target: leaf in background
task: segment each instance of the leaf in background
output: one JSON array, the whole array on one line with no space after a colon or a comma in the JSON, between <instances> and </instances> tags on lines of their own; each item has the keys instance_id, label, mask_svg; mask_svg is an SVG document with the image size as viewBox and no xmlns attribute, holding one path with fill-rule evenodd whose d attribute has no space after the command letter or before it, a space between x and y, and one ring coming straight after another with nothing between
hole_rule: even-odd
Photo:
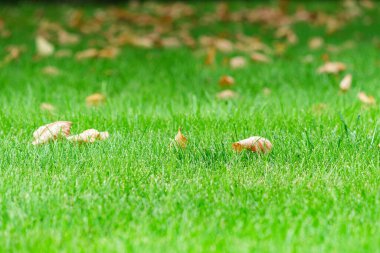
<instances>
[{"instance_id":1,"label":"leaf in background","mask_svg":"<svg viewBox=\"0 0 380 253\"><path fill-rule=\"evenodd\" d=\"M91 107L96 106L98 106L105 103L106 101L106 96L100 93L95 93L91 95L90 94L87 98L86 96L86 102L87 106Z\"/></svg>"},{"instance_id":2,"label":"leaf in background","mask_svg":"<svg viewBox=\"0 0 380 253\"><path fill-rule=\"evenodd\" d=\"M233 77L226 75L222 76L219 80L219 85L223 87L231 86L234 85L235 81Z\"/></svg>"},{"instance_id":3,"label":"leaf in background","mask_svg":"<svg viewBox=\"0 0 380 253\"><path fill-rule=\"evenodd\" d=\"M233 99L238 97L238 94L235 92L231 90L225 90L223 91L218 93L217 96L218 99L225 100Z\"/></svg>"},{"instance_id":4,"label":"leaf in background","mask_svg":"<svg viewBox=\"0 0 380 253\"><path fill-rule=\"evenodd\" d=\"M254 152L262 153L266 153L270 151L272 149L272 145L270 141L262 137L256 136L252 136L252 137L233 143L232 146L234 150L239 152L245 149Z\"/></svg>"},{"instance_id":5,"label":"leaf in background","mask_svg":"<svg viewBox=\"0 0 380 253\"><path fill-rule=\"evenodd\" d=\"M48 41L43 37L41 36L37 36L36 39L36 44L37 54L41 56L48 56L53 54L54 52L54 46Z\"/></svg>"},{"instance_id":6,"label":"leaf in background","mask_svg":"<svg viewBox=\"0 0 380 253\"><path fill-rule=\"evenodd\" d=\"M346 92L351 88L352 80L352 75L350 74L348 74L341 80L340 85L340 89L341 91Z\"/></svg>"}]
</instances>

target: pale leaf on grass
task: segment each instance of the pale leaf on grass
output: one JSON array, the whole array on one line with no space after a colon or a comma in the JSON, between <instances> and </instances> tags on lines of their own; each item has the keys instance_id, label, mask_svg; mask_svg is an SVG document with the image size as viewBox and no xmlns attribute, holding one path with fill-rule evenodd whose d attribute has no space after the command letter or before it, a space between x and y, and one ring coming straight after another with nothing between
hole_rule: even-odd
<instances>
[{"instance_id":1,"label":"pale leaf on grass","mask_svg":"<svg viewBox=\"0 0 380 253\"><path fill-rule=\"evenodd\" d=\"M318 49L322 47L324 43L324 41L322 37L314 37L310 39L308 43L309 48L313 50Z\"/></svg>"},{"instance_id":2,"label":"pale leaf on grass","mask_svg":"<svg viewBox=\"0 0 380 253\"><path fill-rule=\"evenodd\" d=\"M233 99L238 97L238 94L235 92L231 90L225 90L223 91L222 91L217 94L217 98L221 100L228 100Z\"/></svg>"},{"instance_id":3,"label":"pale leaf on grass","mask_svg":"<svg viewBox=\"0 0 380 253\"><path fill-rule=\"evenodd\" d=\"M253 152L263 153L267 153L268 152L272 149L272 145L270 141L262 137L258 136L253 136L246 139L233 143L232 146L234 150L240 152L243 150L249 150Z\"/></svg>"},{"instance_id":4,"label":"pale leaf on grass","mask_svg":"<svg viewBox=\"0 0 380 253\"><path fill-rule=\"evenodd\" d=\"M54 46L48 41L43 37L41 36L37 36L36 39L36 44L37 54L41 56L48 56L53 54L54 52Z\"/></svg>"},{"instance_id":5,"label":"pale leaf on grass","mask_svg":"<svg viewBox=\"0 0 380 253\"><path fill-rule=\"evenodd\" d=\"M223 87L230 86L234 85L235 81L233 77L226 75L222 76L219 80L219 85Z\"/></svg>"},{"instance_id":6,"label":"pale leaf on grass","mask_svg":"<svg viewBox=\"0 0 380 253\"><path fill-rule=\"evenodd\" d=\"M47 66L42 69L42 73L46 74L47 75L56 76L60 74L61 73L60 70L53 66Z\"/></svg>"},{"instance_id":7,"label":"pale leaf on grass","mask_svg":"<svg viewBox=\"0 0 380 253\"><path fill-rule=\"evenodd\" d=\"M47 143L52 140L55 140L61 137L66 138L70 133L70 131L72 123L68 121L58 121L40 127L33 133L34 141L31 143L34 145L44 144Z\"/></svg>"},{"instance_id":8,"label":"pale leaf on grass","mask_svg":"<svg viewBox=\"0 0 380 253\"><path fill-rule=\"evenodd\" d=\"M73 142L84 143L92 143L98 140L104 140L110 137L108 132L99 132L98 130L94 129L88 129L77 135L74 135L67 137L68 140Z\"/></svg>"},{"instance_id":9,"label":"pale leaf on grass","mask_svg":"<svg viewBox=\"0 0 380 253\"><path fill-rule=\"evenodd\" d=\"M177 133L174 139L174 144L179 147L183 149L186 148L188 140L187 139L182 133L181 130L181 128L179 128Z\"/></svg>"},{"instance_id":10,"label":"pale leaf on grass","mask_svg":"<svg viewBox=\"0 0 380 253\"><path fill-rule=\"evenodd\" d=\"M341 80L340 85L340 89L341 91L346 92L351 88L352 80L352 75L350 74L348 74Z\"/></svg>"},{"instance_id":11,"label":"pale leaf on grass","mask_svg":"<svg viewBox=\"0 0 380 253\"><path fill-rule=\"evenodd\" d=\"M261 53L255 52L251 54L251 58L254 62L269 63L271 61L269 57Z\"/></svg>"},{"instance_id":12,"label":"pale leaf on grass","mask_svg":"<svg viewBox=\"0 0 380 253\"><path fill-rule=\"evenodd\" d=\"M48 103L43 103L40 105L40 109L43 111L54 112L56 109L52 104Z\"/></svg>"},{"instance_id":13,"label":"pale leaf on grass","mask_svg":"<svg viewBox=\"0 0 380 253\"><path fill-rule=\"evenodd\" d=\"M336 74L345 70L346 69L346 65L344 63L338 62L328 62L318 68L318 73L325 73L332 74Z\"/></svg>"},{"instance_id":14,"label":"pale leaf on grass","mask_svg":"<svg viewBox=\"0 0 380 253\"><path fill-rule=\"evenodd\" d=\"M87 59L92 58L94 58L98 56L98 50L94 48L89 48L91 49L88 49L81 51L75 54L77 55L75 56L77 60Z\"/></svg>"},{"instance_id":15,"label":"pale leaf on grass","mask_svg":"<svg viewBox=\"0 0 380 253\"><path fill-rule=\"evenodd\" d=\"M376 102L375 98L372 96L367 95L365 92L359 92L358 94L358 98L363 104L370 105L374 105Z\"/></svg>"},{"instance_id":16,"label":"pale leaf on grass","mask_svg":"<svg viewBox=\"0 0 380 253\"><path fill-rule=\"evenodd\" d=\"M244 57L240 56L236 56L236 57L231 58L229 64L232 69L236 69L245 67L247 63L246 59Z\"/></svg>"},{"instance_id":17,"label":"pale leaf on grass","mask_svg":"<svg viewBox=\"0 0 380 253\"><path fill-rule=\"evenodd\" d=\"M91 95L90 94L87 98L86 96L86 102L87 106L91 107L96 106L98 106L104 104L106 101L106 96L103 94L99 93L95 93Z\"/></svg>"}]
</instances>

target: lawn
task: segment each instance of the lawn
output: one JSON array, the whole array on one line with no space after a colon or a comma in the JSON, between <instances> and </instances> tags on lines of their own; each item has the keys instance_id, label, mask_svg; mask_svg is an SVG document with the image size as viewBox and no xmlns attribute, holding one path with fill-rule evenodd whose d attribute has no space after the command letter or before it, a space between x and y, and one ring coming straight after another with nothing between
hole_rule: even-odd
<instances>
[{"instance_id":1,"label":"lawn","mask_svg":"<svg viewBox=\"0 0 380 253\"><path fill-rule=\"evenodd\" d=\"M202 19L217 9L215 3L191 2L194 13L174 21L173 29L178 29L178 23L193 24L189 32L196 42L196 46L162 47L154 45L150 48L127 44L117 45L118 54L109 58L95 57L76 60L76 53L91 48L102 48L111 45L103 33L113 25L144 32L152 27L136 26L121 13L120 20L109 20L111 7L29 4L0 6L0 60L7 58L10 45L16 45L19 55L8 61L3 60L0 69L0 252L379 252L380 238L380 167L379 104L365 104L358 99L358 92L364 92L379 102L380 44L380 5L343 7L341 2L304 3L307 11L328 13L338 19L337 13L359 10L359 14L347 20L336 30L326 34L326 23L315 24L310 21L298 21L290 26L298 40L294 42L274 36L278 24L261 24L249 22L215 21L208 22ZM110 133L109 139L92 143L78 144L60 140L37 146L32 145L33 133L39 126L61 120L71 121L73 134L92 128ZM59 23L68 31L79 36L79 41L68 45L58 42L55 37L48 37L56 52L66 48L67 57L39 56L35 46L35 38L43 20ZM263 52L271 61L267 63L250 61L251 52L236 49L239 33L259 38L269 48ZM231 144L251 136L261 136L271 141L273 147L270 153L234 152ZM208 47L200 45L200 37L204 35L224 38L234 45L233 50L216 49L215 63L207 65ZM84 12L84 20L99 19L103 30L86 33L67 21L75 9ZM215 95L224 89L220 87L219 80L224 74L235 78L235 85L229 88L240 95L234 99L220 100ZM326 61L343 62L347 69L337 74L324 74L316 71ZM160 8L148 5L119 5L117 10L128 10L141 14ZM85 98L94 93L103 93L107 99L104 105L87 107ZM233 1L229 13L258 8L264 5ZM184 149L171 145L179 127L189 141ZM346 92L339 91L339 83L346 74L353 74L352 88ZM232 69L227 61L234 56L246 57L246 66ZM309 40L315 36L323 38L323 44L313 50L308 47ZM296 1L289 5L289 16L293 17L300 2ZM55 111L41 110L41 102L55 106ZM59 74L43 71L51 65ZM265 8L278 8L275 1Z\"/></svg>"}]
</instances>

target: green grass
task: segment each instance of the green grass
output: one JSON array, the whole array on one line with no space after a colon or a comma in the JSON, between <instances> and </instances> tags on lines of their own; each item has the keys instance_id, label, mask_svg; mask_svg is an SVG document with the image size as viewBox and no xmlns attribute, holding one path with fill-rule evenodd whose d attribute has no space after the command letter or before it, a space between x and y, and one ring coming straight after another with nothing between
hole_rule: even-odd
<instances>
[{"instance_id":1,"label":"green grass","mask_svg":"<svg viewBox=\"0 0 380 253\"><path fill-rule=\"evenodd\" d=\"M245 69L233 70L222 64L224 55L219 53L216 66L206 67L198 51L184 48L162 50L125 47L116 59L107 59L76 61L71 58L58 59L53 57L35 59L34 38L38 22L36 15L43 6L26 5L1 8L0 15L14 35L0 41L0 59L6 54L3 48L10 44L25 45L26 50L18 60L0 68L0 252L280 252L379 252L380 238L380 203L379 106L364 107L357 98L357 93L362 90L380 100L379 82L380 52L373 43L372 36L380 24L379 8L366 14L373 22L366 27L360 19L334 34L325 38L328 44L340 45L349 40L355 41L355 47L331 54L329 58L347 63L347 73L353 73L353 87L346 95L339 94L338 85L343 76L318 75L315 70L323 63L321 57L325 50L309 51L306 43L311 36L324 35L323 28L300 24L295 26L300 42L269 64L250 64ZM89 145L75 145L59 142L37 147L31 145L33 131L40 126L58 120L73 121L72 133L78 133L89 128L110 131L110 140ZM250 152L234 153L230 144L253 135L267 137L275 146L270 154L260 156ZM234 75L239 99L225 102L216 100L218 78L224 74ZM196 33L219 32L225 30L253 32L258 28L236 24L227 26L198 27ZM93 92L104 92L108 99L106 105L96 109L86 108L84 98ZM190 141L186 150L169 149L169 145L179 126ZM69 6L51 6L44 9L46 18L62 20ZM60 76L45 76L40 70L47 65L55 66L63 72ZM39 106L44 101L57 106L57 113L51 114L41 111ZM272 44L271 31L263 29L259 35ZM80 44L69 47L76 51L87 48L87 42L84 38ZM301 60L307 54L315 55L315 61L304 65ZM325 2L323 8L335 10L336 3ZM326 104L326 109L320 112L312 108L321 103ZM262 91L266 87L272 90L271 96L265 96ZM87 7L90 14L95 7ZM209 3L205 8L214 9Z\"/></svg>"}]
</instances>

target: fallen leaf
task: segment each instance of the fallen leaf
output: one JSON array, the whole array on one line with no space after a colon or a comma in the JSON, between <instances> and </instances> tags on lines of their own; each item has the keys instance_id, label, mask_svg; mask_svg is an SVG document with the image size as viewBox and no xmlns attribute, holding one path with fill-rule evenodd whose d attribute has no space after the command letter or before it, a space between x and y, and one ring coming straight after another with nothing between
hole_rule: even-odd
<instances>
[{"instance_id":1,"label":"fallen leaf","mask_svg":"<svg viewBox=\"0 0 380 253\"><path fill-rule=\"evenodd\" d=\"M37 54L41 56L48 56L53 54L54 52L54 46L48 41L43 37L41 36L37 36L36 39L36 44Z\"/></svg>"},{"instance_id":2,"label":"fallen leaf","mask_svg":"<svg viewBox=\"0 0 380 253\"><path fill-rule=\"evenodd\" d=\"M186 148L187 143L188 141L186 137L181 133L181 128L179 128L174 140L175 140L175 142L178 146L182 148Z\"/></svg>"},{"instance_id":3,"label":"fallen leaf","mask_svg":"<svg viewBox=\"0 0 380 253\"><path fill-rule=\"evenodd\" d=\"M238 97L238 94L235 92L231 90L225 90L223 91L218 93L217 96L218 99L225 100L233 99Z\"/></svg>"},{"instance_id":4,"label":"fallen leaf","mask_svg":"<svg viewBox=\"0 0 380 253\"><path fill-rule=\"evenodd\" d=\"M268 63L270 62L270 58L267 56L261 53L255 52L251 54L251 59L256 62Z\"/></svg>"},{"instance_id":5,"label":"fallen leaf","mask_svg":"<svg viewBox=\"0 0 380 253\"><path fill-rule=\"evenodd\" d=\"M55 140L61 137L66 137L70 134L70 130L72 123L68 121L58 121L39 127L33 134L34 140L32 143L33 145L37 145L46 143L52 140Z\"/></svg>"},{"instance_id":6,"label":"fallen leaf","mask_svg":"<svg viewBox=\"0 0 380 253\"><path fill-rule=\"evenodd\" d=\"M109 48L105 48L98 51L97 57L102 58L115 58L119 53L119 49L114 47L107 47Z\"/></svg>"},{"instance_id":7,"label":"fallen leaf","mask_svg":"<svg viewBox=\"0 0 380 253\"><path fill-rule=\"evenodd\" d=\"M242 68L246 66L247 63L245 58L241 56L238 56L231 58L229 63L231 68L234 69Z\"/></svg>"},{"instance_id":8,"label":"fallen leaf","mask_svg":"<svg viewBox=\"0 0 380 253\"><path fill-rule=\"evenodd\" d=\"M344 92L347 92L351 87L352 79L352 75L350 74L348 74L341 80L340 85L340 90Z\"/></svg>"},{"instance_id":9,"label":"fallen leaf","mask_svg":"<svg viewBox=\"0 0 380 253\"><path fill-rule=\"evenodd\" d=\"M91 49L88 49L81 51L77 53L76 54L76 59L79 60L91 58L94 58L98 56L98 50L94 48L89 48Z\"/></svg>"},{"instance_id":10,"label":"fallen leaf","mask_svg":"<svg viewBox=\"0 0 380 253\"><path fill-rule=\"evenodd\" d=\"M211 47L213 48L208 48L206 55L205 62L206 65L213 65L215 61L215 58L216 52L215 48Z\"/></svg>"},{"instance_id":11,"label":"fallen leaf","mask_svg":"<svg viewBox=\"0 0 380 253\"><path fill-rule=\"evenodd\" d=\"M49 103L43 103L40 105L40 109L43 111L45 111L54 112L56 108L51 104Z\"/></svg>"},{"instance_id":12,"label":"fallen leaf","mask_svg":"<svg viewBox=\"0 0 380 253\"><path fill-rule=\"evenodd\" d=\"M323 46L324 41L322 37L314 37L310 39L308 43L309 48L314 50L319 48Z\"/></svg>"},{"instance_id":13,"label":"fallen leaf","mask_svg":"<svg viewBox=\"0 0 380 253\"><path fill-rule=\"evenodd\" d=\"M99 132L98 130L94 129L88 129L77 135L73 135L66 138L69 140L69 141L81 143L92 143L96 141L97 140L104 140L108 138L109 137L109 133L107 132Z\"/></svg>"},{"instance_id":14,"label":"fallen leaf","mask_svg":"<svg viewBox=\"0 0 380 253\"><path fill-rule=\"evenodd\" d=\"M269 152L272 148L272 145L270 141L262 137L256 136L252 136L252 137L233 143L232 146L234 150L239 152L243 150L244 149L252 151L252 152L265 153Z\"/></svg>"},{"instance_id":15,"label":"fallen leaf","mask_svg":"<svg viewBox=\"0 0 380 253\"><path fill-rule=\"evenodd\" d=\"M42 73L46 74L47 75L55 76L60 74L61 72L56 67L52 66L47 66L42 69Z\"/></svg>"},{"instance_id":16,"label":"fallen leaf","mask_svg":"<svg viewBox=\"0 0 380 253\"><path fill-rule=\"evenodd\" d=\"M90 94L87 98L86 96L86 102L87 106L91 107L94 106L98 106L105 103L106 101L106 96L100 93L95 93L91 95Z\"/></svg>"},{"instance_id":17,"label":"fallen leaf","mask_svg":"<svg viewBox=\"0 0 380 253\"><path fill-rule=\"evenodd\" d=\"M346 69L346 65L344 63L338 62L328 62L318 68L318 73L325 73L332 74L336 74L340 72L345 70Z\"/></svg>"},{"instance_id":18,"label":"fallen leaf","mask_svg":"<svg viewBox=\"0 0 380 253\"><path fill-rule=\"evenodd\" d=\"M363 103L367 105L374 105L376 102L375 98L373 96L369 96L365 93L363 92L359 92L358 95L358 99Z\"/></svg>"},{"instance_id":19,"label":"fallen leaf","mask_svg":"<svg viewBox=\"0 0 380 253\"><path fill-rule=\"evenodd\" d=\"M219 81L220 86L224 87L226 86L230 86L234 85L235 81L233 77L226 75L225 75L221 77Z\"/></svg>"}]
</instances>

